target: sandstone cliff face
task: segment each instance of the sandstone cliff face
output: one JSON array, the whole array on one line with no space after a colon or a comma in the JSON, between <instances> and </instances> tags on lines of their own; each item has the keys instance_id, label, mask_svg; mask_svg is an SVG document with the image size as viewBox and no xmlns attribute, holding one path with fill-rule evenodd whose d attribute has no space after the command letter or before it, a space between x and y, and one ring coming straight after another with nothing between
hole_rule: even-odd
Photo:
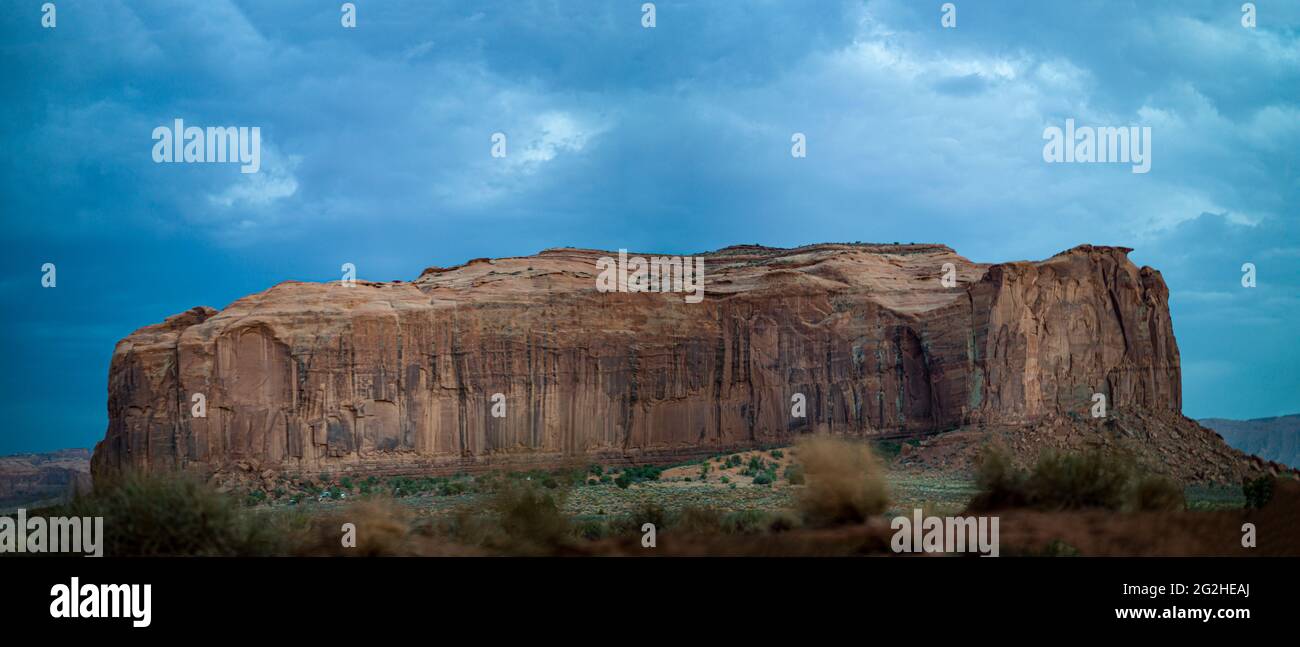
<instances>
[{"instance_id":1,"label":"sandstone cliff face","mask_svg":"<svg viewBox=\"0 0 1300 647\"><path fill-rule=\"evenodd\" d=\"M118 344L110 367L107 435L93 454L96 475L121 469L218 471L236 464L292 472L457 470L499 463L548 462L566 458L646 460L787 441L799 434L825 432L875 436L920 435L970 425L1026 424L1050 415L1087 415L1093 393L1105 393L1109 410L1181 411L1179 358L1167 307L1168 292L1158 272L1131 264L1125 248L1081 246L1043 261L983 265L970 262L943 245L821 245L790 249L739 246L705 254L705 299L689 304L681 293L598 292L596 259L616 253L573 249L548 250L535 256L475 261L452 269L429 268L413 282L339 284L283 283L218 310L196 308L134 333ZM806 418L791 416L793 395L806 396ZM206 418L191 415L193 394L205 396ZM505 417L491 416L495 393L504 394ZM940 281L949 262L957 275L954 288Z\"/></svg>"}]
</instances>

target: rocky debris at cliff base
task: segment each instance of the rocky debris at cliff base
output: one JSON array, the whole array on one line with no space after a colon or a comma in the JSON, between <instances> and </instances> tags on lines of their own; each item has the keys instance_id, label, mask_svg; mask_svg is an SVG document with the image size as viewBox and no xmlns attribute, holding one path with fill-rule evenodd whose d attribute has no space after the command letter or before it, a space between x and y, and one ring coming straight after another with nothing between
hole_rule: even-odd
<instances>
[{"instance_id":1,"label":"rocky debris at cliff base","mask_svg":"<svg viewBox=\"0 0 1300 647\"><path fill-rule=\"evenodd\" d=\"M1053 415L1034 423L1016 426L994 425L983 427L970 426L905 443L893 463L897 467L974 474L979 451L991 444L1005 451L1018 468L1029 468L1046 452L1080 453L1090 450L1112 450L1130 455L1144 471L1169 476L1185 483L1214 483L1239 484L1245 479L1267 474L1273 476L1296 474L1295 470L1284 465L1247 454L1228 446L1218 434L1183 416L1169 412L1114 412L1109 417L1095 419L1080 415Z\"/></svg>"}]
</instances>

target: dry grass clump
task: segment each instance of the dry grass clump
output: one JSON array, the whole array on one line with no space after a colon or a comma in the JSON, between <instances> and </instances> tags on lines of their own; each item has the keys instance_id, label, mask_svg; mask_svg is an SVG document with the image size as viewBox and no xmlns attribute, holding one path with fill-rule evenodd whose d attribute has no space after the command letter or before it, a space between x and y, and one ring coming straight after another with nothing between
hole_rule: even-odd
<instances>
[{"instance_id":1,"label":"dry grass clump","mask_svg":"<svg viewBox=\"0 0 1300 647\"><path fill-rule=\"evenodd\" d=\"M489 539L486 543L494 548L517 554L537 554L550 553L562 548L572 540L572 531L570 521L561 510L566 490L540 487L529 482L508 481L496 491L489 507L496 514L501 536Z\"/></svg>"},{"instance_id":2,"label":"dry grass clump","mask_svg":"<svg viewBox=\"0 0 1300 647\"><path fill-rule=\"evenodd\" d=\"M426 554L427 542L413 531L413 513L388 497L375 497L354 502L313 519L308 530L299 537L296 553L303 555L366 556L394 556ZM344 546L345 524L350 524L355 546ZM280 512L263 513L273 515Z\"/></svg>"},{"instance_id":3,"label":"dry grass clump","mask_svg":"<svg viewBox=\"0 0 1300 647\"><path fill-rule=\"evenodd\" d=\"M801 440L797 445L796 453L807 480L807 485L798 497L798 510L810 525L831 525L862 522L870 516L884 512L889 501L883 463L877 458L868 444L825 436L817 436Z\"/></svg>"}]
</instances>

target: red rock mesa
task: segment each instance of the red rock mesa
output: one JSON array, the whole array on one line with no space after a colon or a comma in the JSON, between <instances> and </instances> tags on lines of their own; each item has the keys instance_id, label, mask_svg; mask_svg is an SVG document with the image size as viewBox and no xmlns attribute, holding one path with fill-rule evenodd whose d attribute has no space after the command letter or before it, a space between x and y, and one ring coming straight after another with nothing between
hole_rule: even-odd
<instances>
[{"instance_id":1,"label":"red rock mesa","mask_svg":"<svg viewBox=\"0 0 1300 647\"><path fill-rule=\"evenodd\" d=\"M613 252L558 248L527 257L475 260L454 268L428 268L413 282L282 283L217 311L201 306L139 330L117 344L109 371L108 432L93 454L95 475L121 469L221 471L230 468L374 473L443 472L501 464L552 464L564 459L650 461L786 441L815 431L891 438L1088 415L1094 392L1106 395L1109 411L1181 416L1179 356L1160 272L1128 261L1126 248L1080 246L1039 262L974 264L943 245L822 244L790 249L738 246L704 254L706 298L687 304L678 293L598 292L596 260ZM792 396L806 396L806 418L791 417ZM191 416L193 393L206 398L206 418ZM505 417L490 415L496 392L505 395ZM945 262L955 271L955 288L942 283Z\"/></svg>"}]
</instances>

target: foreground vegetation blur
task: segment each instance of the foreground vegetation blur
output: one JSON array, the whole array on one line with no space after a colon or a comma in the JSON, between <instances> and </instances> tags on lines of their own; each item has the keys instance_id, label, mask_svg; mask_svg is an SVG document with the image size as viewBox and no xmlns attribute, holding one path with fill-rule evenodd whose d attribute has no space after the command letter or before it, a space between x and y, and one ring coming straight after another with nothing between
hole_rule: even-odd
<instances>
[{"instance_id":1,"label":"foreground vegetation blur","mask_svg":"<svg viewBox=\"0 0 1300 647\"><path fill-rule=\"evenodd\" d=\"M105 554L122 556L403 555L651 555L656 554L819 555L888 554L889 518L918 509L935 515L983 514L1003 517L1003 555L1146 554L1230 554L1242 518L1267 517L1276 491L1292 487L1267 478L1230 488L1186 487L1164 477L1141 473L1128 457L1115 453L1045 454L1032 466L1018 467L995 446L983 449L974 482L935 474L888 470L884 459L897 447L818 436L788 447L725 454L671 466L610 467L595 465L544 472L499 472L441 477L336 478L326 474L286 481L283 492L215 485L193 477L131 474L39 515L105 517ZM342 545L345 523L356 529L355 548ZM1184 529L1178 543L1158 536L1172 526ZM646 523L655 525L655 547L644 545ZM1283 546L1282 553L1300 552L1300 546Z\"/></svg>"}]
</instances>

